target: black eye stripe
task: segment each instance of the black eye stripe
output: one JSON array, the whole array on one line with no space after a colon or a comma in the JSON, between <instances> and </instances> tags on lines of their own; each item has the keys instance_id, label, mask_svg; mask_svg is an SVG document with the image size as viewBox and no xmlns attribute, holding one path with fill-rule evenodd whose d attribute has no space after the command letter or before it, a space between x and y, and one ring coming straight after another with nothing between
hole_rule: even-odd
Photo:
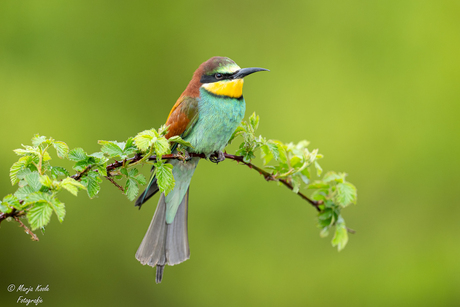
<instances>
[{"instance_id":1,"label":"black eye stripe","mask_svg":"<svg viewBox=\"0 0 460 307\"><path fill-rule=\"evenodd\" d=\"M200 80L201 83L211 83L220 81L228 79L232 79L233 74L228 74L220 73L222 75L222 78L217 79L216 76L216 74L219 74L219 73L215 73L215 74L209 75L203 75Z\"/></svg>"}]
</instances>

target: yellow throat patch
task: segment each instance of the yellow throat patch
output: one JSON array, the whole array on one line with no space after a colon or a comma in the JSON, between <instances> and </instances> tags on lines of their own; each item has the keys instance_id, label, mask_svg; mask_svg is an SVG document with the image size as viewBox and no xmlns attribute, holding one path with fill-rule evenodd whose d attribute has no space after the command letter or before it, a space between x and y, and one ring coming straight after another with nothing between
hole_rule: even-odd
<instances>
[{"instance_id":1,"label":"yellow throat patch","mask_svg":"<svg viewBox=\"0 0 460 307\"><path fill-rule=\"evenodd\" d=\"M203 84L202 87L203 87L208 91L215 95L224 96L232 98L240 98L242 95L242 91L244 80L242 79L236 79L230 81L226 80L217 82Z\"/></svg>"}]
</instances>

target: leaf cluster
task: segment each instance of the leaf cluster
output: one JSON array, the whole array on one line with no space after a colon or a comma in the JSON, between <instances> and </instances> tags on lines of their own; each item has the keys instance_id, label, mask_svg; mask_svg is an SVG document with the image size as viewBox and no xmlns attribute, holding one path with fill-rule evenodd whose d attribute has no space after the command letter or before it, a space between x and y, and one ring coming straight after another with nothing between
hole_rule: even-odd
<instances>
[{"instance_id":1,"label":"leaf cluster","mask_svg":"<svg viewBox=\"0 0 460 307\"><path fill-rule=\"evenodd\" d=\"M79 190L85 190L90 198L96 197L100 190L100 186L104 177L115 184L132 202L138 195L140 190L139 186L147 184L146 178L140 173L138 168L145 164L153 164L152 180L156 178L160 191L168 194L174 187L175 183L171 166L164 157L176 149L180 154L183 149L192 148L191 144L176 136L166 139L167 127L162 125L159 130L153 129L143 131L123 142L101 140L97 142L101 145L100 151L90 154L86 153L82 148L69 149L66 143L42 136L36 134L32 139L32 145L25 145L13 151L20 157L10 168L10 179L12 184L18 187L15 193L5 196L0 202L0 212L6 214L16 210L26 215L33 230L40 228L44 229L54 212L61 223L65 216L65 205L58 198L59 191L65 190L76 196ZM341 211L357 201L357 188L346 180L346 174L331 171L324 174L318 161L323 158L318 149L310 150L308 141L301 141L297 143L284 143L278 140L272 140L256 134L260 119L254 112L247 121L243 121L233 134L229 142L239 138L243 139L235 155L242 156L243 161L249 165L259 154L265 170L257 169L264 173L266 179L285 184L298 194L309 193L309 200L319 211L317 216L318 226L321 230L320 234L323 238L333 231L332 245L337 247L340 252L348 243L348 231ZM51 165L50 150L55 152L58 158L70 160L73 164L72 168L76 173L73 177L65 167ZM154 162L149 161L150 156L157 156Z\"/></svg>"},{"instance_id":2,"label":"leaf cluster","mask_svg":"<svg viewBox=\"0 0 460 307\"><path fill-rule=\"evenodd\" d=\"M285 144L278 140L271 140L255 134L259 124L259 116L253 113L247 122L243 121L233 135L231 141L240 136L243 140L236 154L244 156L244 161L248 163L256 157L256 151L260 153L265 168L270 174L271 180L283 181L292 186L293 193L298 193L305 190L310 192L310 198L318 204L318 226L322 229L320 234L323 238L328 235L331 228L335 228L334 236L332 240L332 245L337 247L340 252L348 242L348 233L341 213L342 209L356 202L357 196L357 191L354 185L345 181L346 173L328 172L321 177L323 171L318 161L324 157L319 153L318 149L308 150L309 141L303 140L296 144L292 143Z\"/></svg>"},{"instance_id":3,"label":"leaf cluster","mask_svg":"<svg viewBox=\"0 0 460 307\"><path fill-rule=\"evenodd\" d=\"M43 136L35 135L32 139L32 145L22 145L22 148L13 151L21 158L10 167L10 179L12 184L18 187L15 193L7 195L0 202L0 212L8 214L15 210L21 211L26 215L32 230L45 227L49 222L54 211L60 223L65 219L65 204L58 199L58 194L61 190L65 190L76 196L79 190L86 190L90 198L96 197L100 190L100 185L106 177L114 181L124 181L124 188L122 188L129 200L134 200L139 193L139 185L144 185L148 182L143 175L139 173L138 166L148 162L148 156L155 155L159 157L155 164L155 172L161 191L167 193L174 188L174 180L171 167L160 157L171 152L171 144L191 145L178 137L166 139L167 127L163 126L157 131L153 129L143 131L123 142L111 141L99 141L101 148L99 152L89 154L81 148L69 149L67 143ZM72 170L77 171L76 175L71 176L69 171L61 166L52 166L50 162L52 160L49 150L53 148L60 159L66 159L73 162ZM108 172L108 164L111 159L124 161L120 167ZM133 163L137 159L133 157L143 155L143 158Z\"/></svg>"}]
</instances>

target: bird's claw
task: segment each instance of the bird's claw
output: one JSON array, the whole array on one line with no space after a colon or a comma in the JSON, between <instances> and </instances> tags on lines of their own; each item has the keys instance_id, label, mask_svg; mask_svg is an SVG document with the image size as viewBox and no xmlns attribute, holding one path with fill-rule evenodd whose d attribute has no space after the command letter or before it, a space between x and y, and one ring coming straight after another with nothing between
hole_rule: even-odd
<instances>
[{"instance_id":1,"label":"bird's claw","mask_svg":"<svg viewBox=\"0 0 460 307\"><path fill-rule=\"evenodd\" d=\"M221 151L217 151L210 155L209 160L214 163L218 163L223 161L225 160L225 156L223 152Z\"/></svg>"},{"instance_id":2,"label":"bird's claw","mask_svg":"<svg viewBox=\"0 0 460 307\"><path fill-rule=\"evenodd\" d=\"M178 151L179 159L184 162L190 161L192 159L190 155L185 149L180 149L182 150Z\"/></svg>"}]
</instances>

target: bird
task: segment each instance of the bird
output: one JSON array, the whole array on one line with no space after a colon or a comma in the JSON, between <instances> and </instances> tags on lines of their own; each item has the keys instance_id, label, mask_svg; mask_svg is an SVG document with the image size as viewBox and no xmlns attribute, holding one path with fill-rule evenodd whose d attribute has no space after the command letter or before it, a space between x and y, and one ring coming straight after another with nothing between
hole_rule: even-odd
<instances>
[{"instance_id":1,"label":"bird","mask_svg":"<svg viewBox=\"0 0 460 307\"><path fill-rule=\"evenodd\" d=\"M172 108L166 121L168 131L165 137L179 136L193 146L185 148L186 152L204 154L206 158L216 163L223 161L225 157L223 151L236 128L240 125L245 113L246 105L242 92L244 77L256 72L270 70L256 67L246 68L240 68L234 61L227 57L215 56L204 62L195 71L191 80ZM190 252L188 238L188 215L189 185L200 158L194 157L187 161L177 160L170 160L175 183L173 190L166 197L163 192L160 197L153 217L149 227L136 253L136 258L141 264L156 267L156 284L160 283L163 278L165 265L176 265L190 258ZM145 190L134 203L139 207L160 190L154 175L150 180ZM176 148L172 147L173 152L177 152Z\"/></svg>"}]
</instances>

